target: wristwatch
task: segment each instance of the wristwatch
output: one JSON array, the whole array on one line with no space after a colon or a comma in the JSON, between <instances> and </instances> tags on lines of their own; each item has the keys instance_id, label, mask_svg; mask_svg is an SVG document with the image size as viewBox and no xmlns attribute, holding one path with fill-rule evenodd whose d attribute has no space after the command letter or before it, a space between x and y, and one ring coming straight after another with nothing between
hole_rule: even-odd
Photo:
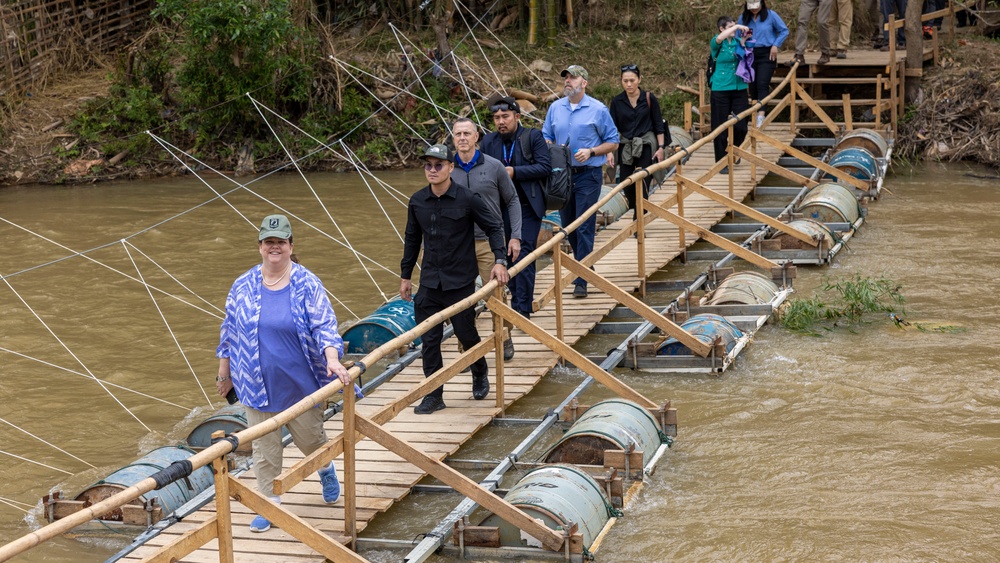
<instances>
[{"instance_id":1,"label":"wristwatch","mask_svg":"<svg viewBox=\"0 0 1000 563\"><path fill-rule=\"evenodd\" d=\"M508 267L508 261L505 259L496 259L495 264L504 266L505 268Z\"/></svg>"}]
</instances>

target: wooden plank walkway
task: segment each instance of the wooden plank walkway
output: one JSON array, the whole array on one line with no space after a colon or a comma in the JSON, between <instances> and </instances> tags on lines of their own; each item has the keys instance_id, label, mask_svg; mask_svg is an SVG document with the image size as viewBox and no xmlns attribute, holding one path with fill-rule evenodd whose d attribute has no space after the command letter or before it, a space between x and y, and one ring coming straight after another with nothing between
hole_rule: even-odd
<instances>
[{"instance_id":1,"label":"wooden plank walkway","mask_svg":"<svg viewBox=\"0 0 1000 563\"><path fill-rule=\"evenodd\" d=\"M418 417L409 408L384 427L417 448L441 460L454 452L499 413L493 392L481 402L471 397L471 374L461 374L445 386L446 410ZM370 520L409 494L411 487L425 477L424 472L368 439L358 443L357 466L358 513L357 528L361 532ZM235 560L239 562L324 561L324 557L277 527L261 534L248 532L253 512L234 501L232 511ZM557 354L517 330L513 336L517 352L514 359L505 363L504 393L507 406L531 391L558 361ZM323 505L318 477L314 474L282 497L282 505L317 528L345 543L343 498L332 506ZM564 292L564 340L571 345L581 340L617 303L592 285L588 299L572 299L572 284ZM635 238L630 238L601 259L595 269L629 293L639 288ZM659 219L646 226L646 273L651 274L680 254L678 228ZM419 362L414 363L357 404L358 414L370 415L424 379ZM214 501L171 527L123 560L144 561L162 546L173 544L184 534L215 515ZM693 193L684 199L684 217L707 229L722 219L728 210L705 197ZM683 166L683 175L697 179L714 164L708 144ZM748 162L734 167L734 199L741 200L753 189ZM218 562L217 540L212 541L180 561L193 562ZM598 234L595 249L631 223L631 213ZM555 315L553 306L536 312L531 319L554 335ZM785 123L767 127L766 133L789 144L794 136ZM536 288L540 293L553 282L553 268L547 267L538 272ZM729 194L728 176L718 175L706 184L718 193ZM779 150L759 142L758 156L775 163L781 155ZM326 422L326 429L331 438L342 431L342 421L339 415ZM651 198L660 203L677 192L669 182ZM459 355L453 339L444 344L443 354L446 364ZM285 450L286 468L303 457L293 445ZM489 314L483 314L478 322L482 335L493 331ZM254 487L252 470L240 477ZM693 244L698 237L688 232L685 243ZM491 374L495 374L493 354L489 354ZM337 459L338 473L343 477L341 458ZM765 176L763 170L757 170L758 178Z\"/></svg>"}]
</instances>

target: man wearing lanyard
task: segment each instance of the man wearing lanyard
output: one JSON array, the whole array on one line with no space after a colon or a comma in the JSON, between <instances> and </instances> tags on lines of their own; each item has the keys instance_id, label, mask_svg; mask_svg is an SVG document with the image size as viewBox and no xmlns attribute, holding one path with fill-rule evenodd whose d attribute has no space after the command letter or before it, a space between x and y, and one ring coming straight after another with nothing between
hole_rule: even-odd
<instances>
[{"instance_id":1,"label":"man wearing lanyard","mask_svg":"<svg viewBox=\"0 0 1000 563\"><path fill-rule=\"evenodd\" d=\"M564 97L553 103L547 112L542 131L545 140L550 143L564 143L568 145L576 164L572 169L573 186L570 199L560 213L563 226L568 226L595 204L599 198L602 179L602 167L607 155L617 149L619 142L619 135L608 109L604 104L585 94L589 76L586 69L578 65L571 65L561 72L564 82ZM596 226L596 215L592 215L568 237L576 260L583 260L593 249ZM575 280L574 297L583 298L587 297L587 284L581 277Z\"/></svg>"}]
</instances>

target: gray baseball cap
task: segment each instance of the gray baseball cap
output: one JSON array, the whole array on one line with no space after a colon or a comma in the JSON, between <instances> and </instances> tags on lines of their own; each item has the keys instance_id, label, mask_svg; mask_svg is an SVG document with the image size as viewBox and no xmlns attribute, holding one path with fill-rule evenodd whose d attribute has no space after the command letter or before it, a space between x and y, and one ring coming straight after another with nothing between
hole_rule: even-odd
<instances>
[{"instance_id":1,"label":"gray baseball cap","mask_svg":"<svg viewBox=\"0 0 1000 563\"><path fill-rule=\"evenodd\" d=\"M452 157L450 150L445 144L436 144L427 148L424 153L420 158L425 160L430 157L438 158L442 160L451 161Z\"/></svg>"},{"instance_id":2,"label":"gray baseball cap","mask_svg":"<svg viewBox=\"0 0 1000 563\"><path fill-rule=\"evenodd\" d=\"M292 238L292 232L289 220L284 215L277 214L267 216L262 221L258 240L262 241L267 238L271 237L283 239L287 240Z\"/></svg>"},{"instance_id":3,"label":"gray baseball cap","mask_svg":"<svg viewBox=\"0 0 1000 563\"><path fill-rule=\"evenodd\" d=\"M565 69L561 72L560 76L565 77L569 74L578 77L582 77L586 80L589 80L589 75L587 71L584 67L577 65L570 65Z\"/></svg>"}]
</instances>

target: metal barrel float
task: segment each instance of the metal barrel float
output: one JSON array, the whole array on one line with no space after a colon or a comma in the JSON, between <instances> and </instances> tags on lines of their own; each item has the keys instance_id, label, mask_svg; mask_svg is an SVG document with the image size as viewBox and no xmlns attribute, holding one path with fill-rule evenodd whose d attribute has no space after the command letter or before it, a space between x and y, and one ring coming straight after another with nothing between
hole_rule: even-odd
<instances>
[{"instance_id":1,"label":"metal barrel float","mask_svg":"<svg viewBox=\"0 0 1000 563\"><path fill-rule=\"evenodd\" d=\"M743 304L747 305L768 303L774 298L778 291L778 286L766 276L758 272L752 271L744 271L728 275L707 298L704 303L708 305L720 305Z\"/></svg>"},{"instance_id":2,"label":"metal barrel float","mask_svg":"<svg viewBox=\"0 0 1000 563\"><path fill-rule=\"evenodd\" d=\"M189 448L179 445L161 447L153 450L134 462L112 473L100 481L88 487L77 496L75 500L84 502L84 507L98 503L142 481L167 467L174 462L186 459L195 453ZM143 504L154 499L162 510L162 516L169 515L200 493L213 485L213 474L210 466L204 466L192 472L190 476L170 483L161 489L149 491L134 501ZM118 508L104 515L99 519L114 521L123 521L122 509Z\"/></svg>"},{"instance_id":3,"label":"metal barrel float","mask_svg":"<svg viewBox=\"0 0 1000 563\"><path fill-rule=\"evenodd\" d=\"M536 243L540 246L549 241L553 235L553 225L561 225L561 218L558 211L549 211L543 218Z\"/></svg>"},{"instance_id":4,"label":"metal barrel float","mask_svg":"<svg viewBox=\"0 0 1000 563\"><path fill-rule=\"evenodd\" d=\"M717 336L721 338L727 353L734 348L737 340L743 336L743 332L727 319L719 315L707 313L702 313L691 317L680 326L699 340L708 344L712 344ZM664 341L657 351L657 355L692 355L692 351L674 338L670 337Z\"/></svg>"},{"instance_id":5,"label":"metal barrel float","mask_svg":"<svg viewBox=\"0 0 1000 563\"><path fill-rule=\"evenodd\" d=\"M844 149L854 147L862 148L877 158L885 158L888 153L888 144L881 134L873 130L861 128L850 132L843 136L834 148L835 152Z\"/></svg>"},{"instance_id":6,"label":"metal barrel float","mask_svg":"<svg viewBox=\"0 0 1000 563\"><path fill-rule=\"evenodd\" d=\"M603 226L607 226L621 218L629 209L628 202L623 192L619 192L606 203L599 208L599 213L597 216L597 224ZM612 191L613 186L604 185L601 189L599 199L603 199Z\"/></svg>"},{"instance_id":7,"label":"metal barrel float","mask_svg":"<svg viewBox=\"0 0 1000 563\"><path fill-rule=\"evenodd\" d=\"M865 149L857 147L850 147L838 151L831 159L829 163L833 167L845 172L856 178L867 181L877 178L878 172L878 165L874 156L870 152ZM828 174L828 178L833 177Z\"/></svg>"},{"instance_id":8,"label":"metal barrel float","mask_svg":"<svg viewBox=\"0 0 1000 563\"><path fill-rule=\"evenodd\" d=\"M812 188L803 198L795 212L806 217L823 223L846 222L852 224L861 216L861 209L858 201L851 189L836 183L823 183Z\"/></svg>"},{"instance_id":9,"label":"metal barrel float","mask_svg":"<svg viewBox=\"0 0 1000 563\"><path fill-rule=\"evenodd\" d=\"M643 466L650 461L662 442L657 422L648 411L636 403L622 399L611 399L596 403L584 412L572 426L555 445L551 447L544 457L546 463L568 463L578 465L604 465L604 450L622 450L629 451L634 445L634 451L643 451Z\"/></svg>"},{"instance_id":10,"label":"metal barrel float","mask_svg":"<svg viewBox=\"0 0 1000 563\"><path fill-rule=\"evenodd\" d=\"M397 296L377 308L373 313L354 324L343 333L342 338L347 344L347 353L366 354L382 345L412 329L416 326L413 303ZM420 340L418 336L412 343L419 344Z\"/></svg>"},{"instance_id":11,"label":"metal barrel float","mask_svg":"<svg viewBox=\"0 0 1000 563\"><path fill-rule=\"evenodd\" d=\"M222 408L196 426L189 434L186 441L189 447L195 450L200 451L211 446L211 435L217 431L222 431L229 435L249 428L243 405L233 404ZM237 451L243 453L251 452L251 444L241 442Z\"/></svg>"},{"instance_id":12,"label":"metal barrel float","mask_svg":"<svg viewBox=\"0 0 1000 563\"><path fill-rule=\"evenodd\" d=\"M811 219L796 219L788 223L788 226L796 229L821 241L824 248L830 248L836 239L834 232L822 223ZM768 238L773 239L780 239L791 242L794 241L796 246L801 246L794 237L780 231L777 231Z\"/></svg>"},{"instance_id":13,"label":"metal barrel float","mask_svg":"<svg viewBox=\"0 0 1000 563\"><path fill-rule=\"evenodd\" d=\"M599 484L583 470L569 465L554 465L542 467L530 471L504 496L505 500L552 529L566 529L573 523L577 524L583 540L583 548L590 548L609 519L620 514L611 504ZM495 514L484 519L480 525L499 528L501 545L541 547L541 543Z\"/></svg>"},{"instance_id":14,"label":"metal barrel float","mask_svg":"<svg viewBox=\"0 0 1000 563\"><path fill-rule=\"evenodd\" d=\"M682 148L686 148L693 144L694 140L690 133L689 133L682 128L677 126L672 125L668 127L671 137L671 141L670 146L674 146Z\"/></svg>"}]
</instances>

